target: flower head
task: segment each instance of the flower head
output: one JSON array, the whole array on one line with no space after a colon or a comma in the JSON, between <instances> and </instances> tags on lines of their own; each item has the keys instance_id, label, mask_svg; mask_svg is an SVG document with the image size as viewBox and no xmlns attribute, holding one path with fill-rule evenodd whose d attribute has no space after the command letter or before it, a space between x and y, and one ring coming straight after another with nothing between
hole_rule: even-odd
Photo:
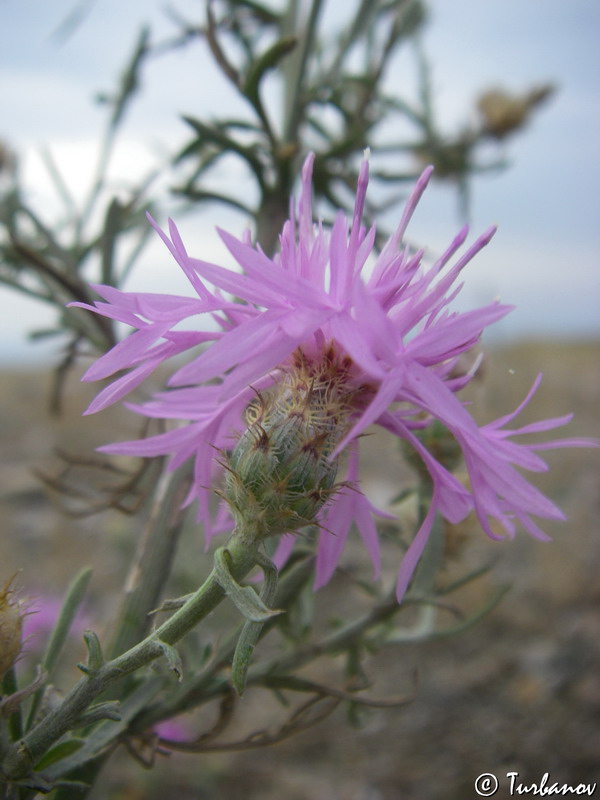
<instances>
[{"instance_id":1,"label":"flower head","mask_svg":"<svg viewBox=\"0 0 600 800\"><path fill-rule=\"evenodd\" d=\"M352 524L359 530L377 574L380 568L379 542L373 515L379 513L360 491L360 434L373 423L411 444L423 461L433 486L431 508L399 567L398 598L402 596L425 545L436 513L455 523L474 510L487 534L498 539L497 525L512 537L517 522L535 537L545 537L530 516L561 520L562 512L515 469L542 470L546 466L534 451L552 446L591 444L585 440L566 440L538 445L516 443L512 436L564 425L569 418L549 420L511 431L505 428L530 397L512 414L480 428L455 394L472 379L475 367L457 376L458 360L478 342L484 329L512 310L498 301L468 312L451 311L451 303L461 288L455 283L464 267L490 241L495 229L491 227L458 257L469 231L464 227L437 261L426 267L422 253L403 243L404 232L433 171L426 168L410 194L398 228L378 255L374 254L375 228L366 229L361 223L368 180L368 159L362 162L352 220L339 211L330 232L312 220L312 155L304 163L299 204L283 227L279 253L271 259L245 235L241 240L219 230L220 236L243 271L239 273L188 255L174 222L169 221L169 236L150 220L190 282L194 297L124 292L108 286L94 287L103 300L83 307L134 327L136 331L96 361L83 378L94 381L128 370L97 395L86 413L93 413L125 397L163 363L190 350L188 361L174 369L166 390L130 408L147 417L186 421L163 434L101 447L104 452L145 456L169 455L172 469L194 458L194 480L188 501L197 500L207 542L232 522L225 504L212 519L209 498L223 468L238 475L274 462L279 470L282 440L288 435L281 411L311 406L301 442L313 442L314 475L284 507L250 479L247 485L229 477L225 495L236 517L257 499L259 516L273 532L283 533L276 558L281 563L295 545L291 532L313 517L321 527L316 559L316 586L326 583L334 572ZM424 446L417 431L441 423L452 435L461 449L470 479L468 489ZM344 450L348 451L346 484L332 492L335 458ZM182 321L199 315L208 322L201 330L180 330ZM266 455L259 445L259 428L268 433L271 450ZM233 463L226 464L214 453L232 450ZM284 456L297 465L298 453ZM210 344L197 355L197 345ZM373 268L364 269L371 256Z\"/></svg>"},{"instance_id":2,"label":"flower head","mask_svg":"<svg viewBox=\"0 0 600 800\"><path fill-rule=\"evenodd\" d=\"M19 603L11 600L12 591L10 590L11 578L0 589L0 681L17 660L22 648L22 626L24 613Z\"/></svg>"}]
</instances>

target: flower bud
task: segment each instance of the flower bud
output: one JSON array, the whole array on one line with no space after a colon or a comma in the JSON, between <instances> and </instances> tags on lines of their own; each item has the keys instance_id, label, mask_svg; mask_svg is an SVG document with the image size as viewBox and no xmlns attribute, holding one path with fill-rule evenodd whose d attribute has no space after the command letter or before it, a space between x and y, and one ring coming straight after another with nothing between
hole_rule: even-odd
<instances>
[{"instance_id":1,"label":"flower bud","mask_svg":"<svg viewBox=\"0 0 600 800\"><path fill-rule=\"evenodd\" d=\"M330 349L318 361L307 359L299 350L295 355L294 365L282 374L281 381L268 391L260 394L245 412L248 425L226 463L227 475L224 496L232 511L238 530L255 539L291 531L315 522L318 511L336 490L334 485L339 459L329 459L335 448L346 432L356 392L348 387L348 362L345 367Z\"/></svg>"},{"instance_id":2,"label":"flower bud","mask_svg":"<svg viewBox=\"0 0 600 800\"><path fill-rule=\"evenodd\" d=\"M0 591L0 681L15 662L21 650L22 644L21 636L22 630L22 614L18 603L10 602L10 588L11 578Z\"/></svg>"},{"instance_id":3,"label":"flower bud","mask_svg":"<svg viewBox=\"0 0 600 800\"><path fill-rule=\"evenodd\" d=\"M477 101L477 107L482 119L484 132L495 139L501 140L523 127L529 120L535 108L550 97L555 91L555 87L551 83L534 87L529 91L521 95L514 95L500 88L491 88L480 95Z\"/></svg>"}]
</instances>

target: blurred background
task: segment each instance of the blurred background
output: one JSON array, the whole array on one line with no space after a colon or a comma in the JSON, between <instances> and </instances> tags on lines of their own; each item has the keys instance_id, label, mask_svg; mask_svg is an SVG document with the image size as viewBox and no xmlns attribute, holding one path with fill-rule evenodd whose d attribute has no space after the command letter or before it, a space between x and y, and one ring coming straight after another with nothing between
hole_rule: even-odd
<instances>
[{"instance_id":1,"label":"blurred background","mask_svg":"<svg viewBox=\"0 0 600 800\"><path fill-rule=\"evenodd\" d=\"M372 660L373 695L383 697L405 690L418 669L418 697L400 710L369 710L353 728L341 709L320 726L266 751L158 759L154 772L146 773L121 752L94 795L97 800L151 800L169 795L192 799L321 800L461 800L474 796L473 781L482 772L497 773L507 796L505 773L517 770L525 782L539 781L547 771L559 782L600 781L600 548L598 543L600 500L597 450L565 450L547 454L551 470L535 481L566 511L568 522L546 526L554 541L545 545L522 536L512 543L492 543L472 528L459 532L460 555L469 565L495 560L494 571L461 599L466 609L477 609L489 592L508 583L513 587L491 615L459 637L393 649ZM518 404L540 370L545 381L522 421L576 412L568 435L599 436L600 358L600 106L598 99L600 5L585 0L453 0L428 0L429 20L422 34L440 127L451 137L459 134L482 92L498 86L516 94L551 83L556 91L533 115L524 132L499 148L511 168L472 176L466 207L454 182L434 181L414 218L409 235L434 255L446 246L468 214L474 236L494 222L500 229L492 244L469 266L459 305L472 308L498 296L518 308L489 333L482 379L472 389L482 421L506 413ZM96 627L109 618L134 545L130 520L110 512L86 519L65 519L56 496L45 489L31 467L56 476L62 467L55 447L91 453L96 445L138 433L128 413L118 408L91 420L79 416L97 388L79 385L71 375L61 418L47 413L52 369L60 361L57 340L29 342L28 332L52 323L54 311L0 287L1 438L0 506L5 532L0 541L2 574L21 569L19 581L31 595L54 600L74 571L93 561L97 568L86 613ZM160 2L0 0L0 139L18 154L20 175L29 201L51 222L56 198L44 153L50 153L75 199L83 197L93 179L104 110L94 99L111 91L143 22L168 36L174 13L198 15L196 1ZM227 108L229 89L215 74L205 48L177 48L148 64L141 93L128 111L110 169L114 183L140 178L184 144L189 134L179 115L210 116ZM213 229L215 223L238 234L248 223L237 211L200 209L180 221L190 251L208 260L225 260ZM168 292L189 291L160 247L149 246L125 287ZM398 457L385 440L373 441L369 477L385 500L399 491L392 479ZM385 81L415 87L414 58L399 59ZM331 0L321 24L335 26L347 11L347 0ZM344 592L343 576L328 588L326 604L335 604ZM225 166L220 179L234 183L240 176ZM382 227L393 228L398 211L382 217ZM74 670L66 669L64 689L75 680ZM195 553L195 530L190 526L188 547ZM190 580L189 565L179 565L179 574ZM28 646L32 657L39 643L34 634Z\"/></svg>"},{"instance_id":2,"label":"blurred background","mask_svg":"<svg viewBox=\"0 0 600 800\"><path fill-rule=\"evenodd\" d=\"M497 296L519 308L489 334L504 341L525 335L556 338L595 337L600 333L600 157L600 108L598 97L600 6L585 0L546 0L542 7L537 0L428 1L429 19L420 38L431 67L431 90L440 127L450 138L475 114L476 98L496 86L516 95L550 83L556 91L531 118L524 133L507 141L500 153L511 165L509 170L476 175L471 179L469 216L474 234L496 223L500 229L492 246L470 267L460 304L482 304ZM4 0L0 5L0 100L2 111L0 138L19 153L21 175L30 200L47 220L57 200L42 153L49 152L74 197L80 199L91 184L97 159L99 132L107 112L94 100L111 92L142 24L148 24L166 40L175 33L173 14L198 16L197 0L180 0L176 3L108 0L56 0L42 5L35 0ZM146 64L140 94L128 109L111 169L112 177L124 182L147 173L186 141L189 130L180 117L185 113L207 118L226 113L229 100L234 106L231 88L213 68L207 47L195 46L175 50ZM42 325L53 313L1 289L0 358L5 362L44 361L54 345L26 345L30 324ZM462 219L455 185L438 180L428 192L409 231L412 238L435 254L451 239ZM219 257L215 223L236 232L247 223L239 214L219 208L217 220L211 211L196 212L192 221L181 221L186 241L201 245L203 258ZM132 274L127 286L160 291L180 279L175 270L165 271L162 251L157 247ZM418 92L413 54L404 50L385 78L386 84L408 98ZM349 12L345 0L332 0L325 4L321 27L335 29ZM240 176L226 169L218 176L221 183L239 181ZM397 211L378 222L390 230L397 219Z\"/></svg>"}]
</instances>

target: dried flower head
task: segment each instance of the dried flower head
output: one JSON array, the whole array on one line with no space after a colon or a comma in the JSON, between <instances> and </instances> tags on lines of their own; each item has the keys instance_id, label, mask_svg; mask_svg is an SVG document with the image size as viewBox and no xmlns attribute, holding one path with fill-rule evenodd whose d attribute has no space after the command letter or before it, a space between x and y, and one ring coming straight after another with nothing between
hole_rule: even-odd
<instances>
[{"instance_id":1,"label":"dried flower head","mask_svg":"<svg viewBox=\"0 0 600 800\"><path fill-rule=\"evenodd\" d=\"M294 546L293 530L313 520L321 526L316 558L316 587L328 581L336 567L352 524L357 526L378 576L380 569L379 541L373 515L379 513L360 491L360 433L374 423L411 445L424 464L433 488L431 508L400 565L397 592L401 598L425 545L437 511L454 524L474 509L486 533L496 540L500 528L513 537L517 522L537 538L546 538L531 517L562 519L562 512L515 469L542 470L547 467L535 452L549 447L589 445L589 440L565 440L537 444L518 444L513 437L565 425L569 417L544 421L513 430L505 428L529 400L539 383L515 412L480 428L455 394L471 380L478 362L457 375L466 354L478 341L484 329L512 309L497 302L463 313L450 308L461 287L455 285L464 267L490 240L495 230L491 227L454 261L469 232L464 226L437 262L425 266L422 253L402 243L406 228L432 173L426 168L412 190L399 225L379 254L374 252L375 228L366 230L361 223L368 180L368 159L361 166L352 221L340 211L330 232L312 221L312 155L304 164L299 206L283 227L279 253L271 259L245 235L241 241L220 230L221 238L243 271L239 273L188 255L175 225L169 222L169 236L152 223L196 292L193 297L123 292L108 286L95 286L103 300L85 308L132 326L136 331L91 365L83 380L97 380L128 370L98 394L86 413L96 412L127 395L163 363L208 341L211 345L174 370L167 389L142 404L128 404L139 415L186 422L154 437L104 446L104 452L150 457L169 454L172 469L191 458L195 460L194 482L188 500L197 499L207 541L231 525L230 506L238 523L258 525L263 532L283 533L275 559L282 563ZM435 424L445 427L461 450L470 479L470 489L463 485L416 434ZM208 498L225 468L228 473L223 503L213 520ZM348 454L345 486L334 488L335 460L344 449ZM201 314L208 323L200 330L181 330L180 323ZM224 461L214 450L234 451ZM371 256L373 269L363 269Z\"/></svg>"},{"instance_id":2,"label":"dried flower head","mask_svg":"<svg viewBox=\"0 0 600 800\"><path fill-rule=\"evenodd\" d=\"M0 590L0 682L8 670L12 667L21 652L22 644L22 630L23 612L18 602L11 600L13 592L10 588L13 578L10 578Z\"/></svg>"}]
</instances>

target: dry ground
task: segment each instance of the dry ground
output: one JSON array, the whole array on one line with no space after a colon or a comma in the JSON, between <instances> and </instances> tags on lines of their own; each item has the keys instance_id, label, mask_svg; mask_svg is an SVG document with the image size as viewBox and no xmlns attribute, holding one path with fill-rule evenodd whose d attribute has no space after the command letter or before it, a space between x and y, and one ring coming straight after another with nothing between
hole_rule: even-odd
<instances>
[{"instance_id":1,"label":"dry ground","mask_svg":"<svg viewBox=\"0 0 600 800\"><path fill-rule=\"evenodd\" d=\"M393 648L372 664L376 695L396 694L406 687L416 666L419 673L418 697L406 708L368 712L359 728L348 726L341 708L323 724L269 750L197 758L173 754L147 773L118 755L95 794L95 800L149 800L166 797L182 800L404 800L463 800L476 797L472 782L482 772L496 773L502 782L497 798L508 797L506 772L517 771L525 784L539 781L546 771L559 783L600 782L600 458L598 451L568 449L547 453L551 472L536 477L536 483L565 509L569 522L545 526L554 542L543 544L521 535L513 542L491 543L481 534L467 542L466 560L495 556L496 568L467 601L475 603L493 586L509 581L513 587L500 605L478 625L456 638ZM69 381L63 417L54 420L47 413L48 373L12 371L4 373L0 398L0 434L1 438L0 497L3 531L0 541L0 580L20 568L19 582L26 594L60 594L72 573L92 561L96 566L88 612L99 621L111 613L132 544L130 519L105 514L82 520L65 520L31 472L33 466L56 472L58 461L51 451L57 444L81 452L132 433L131 417L120 411L93 419L78 416L94 390ZM481 383L471 389L483 420L508 412L519 402L539 369L545 373L544 382L523 420L576 412L568 435L600 435L598 404L600 396L600 347L599 343L555 344L526 343L490 354ZM385 440L372 440L369 484L383 499L397 492L397 450ZM64 679L66 683L76 678L74 669Z\"/></svg>"}]
</instances>

